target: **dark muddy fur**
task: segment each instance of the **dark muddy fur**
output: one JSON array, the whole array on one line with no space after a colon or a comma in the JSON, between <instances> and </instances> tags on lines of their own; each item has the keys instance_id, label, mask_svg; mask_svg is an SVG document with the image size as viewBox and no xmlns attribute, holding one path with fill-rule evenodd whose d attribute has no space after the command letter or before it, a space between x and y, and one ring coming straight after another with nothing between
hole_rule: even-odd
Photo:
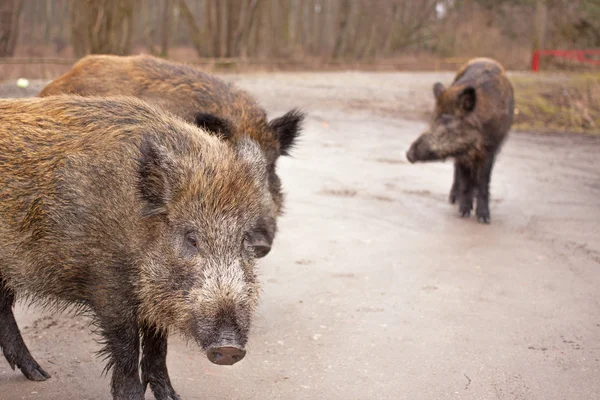
<instances>
[{"instance_id":1,"label":"dark muddy fur","mask_svg":"<svg viewBox=\"0 0 600 400\"><path fill-rule=\"evenodd\" d=\"M79 60L70 71L49 84L41 93L42 97L63 93L68 93L89 96L125 95L134 96L161 107L189 122L215 133L234 143L248 135L259 143L267 159L268 183L273 200L271 206L263 212L262 227L256 237L262 237L262 241L269 244L264 249L269 250L277 230L277 218L283 211L284 198L279 177L276 172L276 164L280 155L289 155L300 133L304 114L297 110L293 110L278 118L268 121L265 111L250 94L212 75L205 73L194 67L146 55L124 57L101 55L92 55Z\"/></svg>"},{"instance_id":2,"label":"dark muddy fur","mask_svg":"<svg viewBox=\"0 0 600 400\"><path fill-rule=\"evenodd\" d=\"M478 58L470 61L460 69L451 86L447 89L440 83L436 83L433 88L436 104L429 129L414 142L407 153L407 157L410 162L420 162L443 160L447 158L454 158L454 178L449 197L449 201L453 204L458 200L460 216L469 217L476 197L476 213L478 221L484 223L490 223L489 198L489 188L492 169L497 155L512 125L514 110L514 97L512 87L501 65L494 60L482 58Z\"/></svg>"},{"instance_id":3,"label":"dark muddy fur","mask_svg":"<svg viewBox=\"0 0 600 400\"><path fill-rule=\"evenodd\" d=\"M22 339L12 311L15 298L30 299L42 305L64 308L69 305L92 314L102 340L107 370L112 370L111 390L114 399L143 399L146 385L150 386L157 399L177 399L166 368L167 332L178 331L207 350L223 345L243 349L258 300L259 286L254 269L255 257L251 242L265 204L271 198L266 188L265 159L257 144L248 139L232 146L135 98L82 98L75 96L56 96L49 99L0 100L0 346L11 367L18 367L28 379L43 380L50 377L32 357ZM139 378L140 350L142 374Z\"/></svg>"}]
</instances>

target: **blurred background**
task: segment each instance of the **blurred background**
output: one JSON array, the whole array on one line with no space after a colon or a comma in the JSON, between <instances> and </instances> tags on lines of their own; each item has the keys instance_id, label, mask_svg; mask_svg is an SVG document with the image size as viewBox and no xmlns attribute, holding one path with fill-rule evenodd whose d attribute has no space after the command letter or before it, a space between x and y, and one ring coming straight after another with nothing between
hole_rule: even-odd
<instances>
[{"instance_id":1,"label":"blurred background","mask_svg":"<svg viewBox=\"0 0 600 400\"><path fill-rule=\"evenodd\" d=\"M600 47L600 1L594 0L208 0L2 0L0 11L0 57L78 57L92 53L128 54L146 52L166 57L189 60L196 58L236 58L269 64L321 67L332 65L381 65L391 68L409 68L430 69L449 67L440 64L461 62L447 59L454 57L490 56L502 60L507 69L529 69L533 49L584 49ZM582 64L553 60L565 68L583 68Z\"/></svg>"},{"instance_id":2,"label":"blurred background","mask_svg":"<svg viewBox=\"0 0 600 400\"><path fill-rule=\"evenodd\" d=\"M600 53L600 0L0 0L0 97L34 97L51 80L68 71L77 59L89 53L149 54L194 64L251 93L273 118L297 106L308 113L304 130L292 157L281 157L277 167L286 193L286 210L273 251L260 263L261 302L245 360L228 370L208 363L198 349L174 334L169 343L169 370L175 386L184 399L400 400L405 399L600 400L600 301ZM506 67L515 91L516 104L514 125L494 167L491 193L492 225L458 217L457 208L447 203L453 172L452 162L411 165L404 155L413 141L426 129L434 102L431 85L439 81L449 86L462 63L480 55L495 58ZM109 376L100 377L103 365L94 354L100 348L85 318L47 314L20 304L15 314L30 350L53 377L45 383L29 382L0 358L0 399L108 399Z\"/></svg>"}]
</instances>

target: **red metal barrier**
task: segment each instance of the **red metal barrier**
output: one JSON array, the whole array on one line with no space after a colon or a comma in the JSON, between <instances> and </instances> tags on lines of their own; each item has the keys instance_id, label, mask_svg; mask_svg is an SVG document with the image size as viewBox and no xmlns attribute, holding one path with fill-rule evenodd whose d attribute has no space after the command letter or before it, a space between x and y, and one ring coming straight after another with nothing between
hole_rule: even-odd
<instances>
[{"instance_id":1,"label":"red metal barrier","mask_svg":"<svg viewBox=\"0 0 600 400\"><path fill-rule=\"evenodd\" d=\"M532 58L532 63L531 67L533 72L539 71L540 59L541 55L550 55L578 61L584 63L600 66L600 59L594 59L585 56L588 55L596 55L600 56L600 49L594 49L592 50L540 50L534 51Z\"/></svg>"}]
</instances>

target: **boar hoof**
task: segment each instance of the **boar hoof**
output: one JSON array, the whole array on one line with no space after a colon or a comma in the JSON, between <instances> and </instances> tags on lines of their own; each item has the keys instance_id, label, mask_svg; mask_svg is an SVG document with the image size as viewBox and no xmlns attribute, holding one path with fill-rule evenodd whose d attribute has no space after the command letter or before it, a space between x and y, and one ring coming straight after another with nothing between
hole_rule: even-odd
<instances>
[{"instance_id":1,"label":"boar hoof","mask_svg":"<svg viewBox=\"0 0 600 400\"><path fill-rule=\"evenodd\" d=\"M485 224L489 224L491 222L490 220L490 216L488 215L478 215L478 217L477 218L479 223Z\"/></svg>"},{"instance_id":2,"label":"boar hoof","mask_svg":"<svg viewBox=\"0 0 600 400\"><path fill-rule=\"evenodd\" d=\"M153 374L149 374L146 370L142 372L142 384L145 391L149 384L154 396L155 400L181 400L181 397L176 393L169 380L166 369L163 371L157 371Z\"/></svg>"},{"instance_id":3,"label":"boar hoof","mask_svg":"<svg viewBox=\"0 0 600 400\"><path fill-rule=\"evenodd\" d=\"M182 400L180 396L173 392L165 397L159 397L155 395L155 399L158 400Z\"/></svg>"},{"instance_id":4,"label":"boar hoof","mask_svg":"<svg viewBox=\"0 0 600 400\"><path fill-rule=\"evenodd\" d=\"M481 205L479 201L478 201L476 213L478 222L484 224L489 224L490 222L490 215L489 208L486 203L481 202L483 203Z\"/></svg>"},{"instance_id":5,"label":"boar hoof","mask_svg":"<svg viewBox=\"0 0 600 400\"><path fill-rule=\"evenodd\" d=\"M26 366L20 367L21 371L27 379L34 381L44 381L51 377L47 372L36 363L34 361L34 364L30 364Z\"/></svg>"},{"instance_id":6,"label":"boar hoof","mask_svg":"<svg viewBox=\"0 0 600 400\"><path fill-rule=\"evenodd\" d=\"M155 384L151 385L151 389L154 395L155 400L182 400L181 398L175 391L169 383L159 386ZM147 383L143 386L146 387Z\"/></svg>"},{"instance_id":7,"label":"boar hoof","mask_svg":"<svg viewBox=\"0 0 600 400\"><path fill-rule=\"evenodd\" d=\"M462 198L460 202L459 211L461 217L464 218L468 218L471 216L471 212L473 209L473 201L468 198Z\"/></svg>"},{"instance_id":8,"label":"boar hoof","mask_svg":"<svg viewBox=\"0 0 600 400\"><path fill-rule=\"evenodd\" d=\"M451 204L455 204L457 199L457 196L455 192L451 192L449 196L449 203Z\"/></svg>"},{"instance_id":9,"label":"boar hoof","mask_svg":"<svg viewBox=\"0 0 600 400\"><path fill-rule=\"evenodd\" d=\"M154 390L153 393L155 397L156 400L182 400L180 396L175 392L173 388L169 386L168 388L164 388L161 390Z\"/></svg>"},{"instance_id":10,"label":"boar hoof","mask_svg":"<svg viewBox=\"0 0 600 400\"><path fill-rule=\"evenodd\" d=\"M51 377L31 356L28 352L18 359L16 361L14 355L9 352L8 353L5 348L5 356L9 364L13 370L18 367L26 378L33 381L44 381Z\"/></svg>"},{"instance_id":11,"label":"boar hoof","mask_svg":"<svg viewBox=\"0 0 600 400\"><path fill-rule=\"evenodd\" d=\"M472 208L472 204L468 204L462 203L459 208L459 213L462 218L469 218L471 215Z\"/></svg>"}]
</instances>

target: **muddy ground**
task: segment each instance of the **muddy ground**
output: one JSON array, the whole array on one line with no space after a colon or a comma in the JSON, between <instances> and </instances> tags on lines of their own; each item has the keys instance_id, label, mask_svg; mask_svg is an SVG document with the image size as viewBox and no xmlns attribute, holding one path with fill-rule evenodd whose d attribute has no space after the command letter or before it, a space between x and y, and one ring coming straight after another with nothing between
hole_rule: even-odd
<instances>
[{"instance_id":1,"label":"muddy ground","mask_svg":"<svg viewBox=\"0 0 600 400\"><path fill-rule=\"evenodd\" d=\"M459 219L456 208L446 203L452 175L451 162L410 166L404 155L410 143L424 127L417 115L431 103L430 86L437 78L449 82L453 74L401 73L324 73L227 76L257 95L274 115L299 105L309 112L305 133L293 157L281 160L280 169L287 195L287 209L272 253L261 262L262 302L245 360L232 367L214 367L194 345L172 337L168 361L172 380L183 399L340 399L409 399L430 400L449 399L594 400L600 398L600 149L600 137L512 133L498 159L492 179L491 226L480 225L473 219ZM103 366L93 355L100 348L83 318L48 314L18 306L17 317L30 350L53 377L43 383L30 382L0 359L0 399L109 399L109 379L101 376Z\"/></svg>"}]
</instances>

